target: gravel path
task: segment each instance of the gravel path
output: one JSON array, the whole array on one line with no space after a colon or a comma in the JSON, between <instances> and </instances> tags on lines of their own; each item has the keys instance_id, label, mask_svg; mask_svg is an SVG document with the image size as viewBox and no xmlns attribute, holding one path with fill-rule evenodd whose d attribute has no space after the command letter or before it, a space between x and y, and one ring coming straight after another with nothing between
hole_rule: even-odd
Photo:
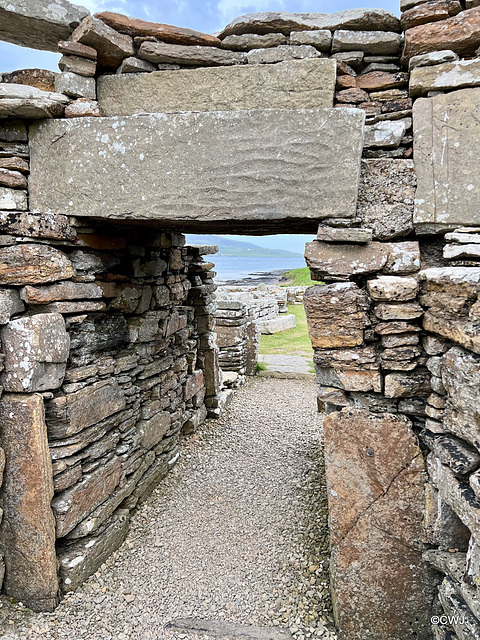
<instances>
[{"instance_id":1,"label":"gravel path","mask_svg":"<svg viewBox=\"0 0 480 640\"><path fill-rule=\"evenodd\" d=\"M126 543L75 593L69 594L53 614L34 614L17 605L1 600L8 638L75 638L128 640L173 639L187 637L162 628L172 619L189 617L206 618L263 626L279 625L289 628L296 638L334 638L328 584L328 552L327 511L323 467L321 419L315 408L315 384L311 381L254 379L237 392L229 408L219 421L210 421L184 442L180 461L164 482L134 516Z\"/></svg>"}]
</instances>

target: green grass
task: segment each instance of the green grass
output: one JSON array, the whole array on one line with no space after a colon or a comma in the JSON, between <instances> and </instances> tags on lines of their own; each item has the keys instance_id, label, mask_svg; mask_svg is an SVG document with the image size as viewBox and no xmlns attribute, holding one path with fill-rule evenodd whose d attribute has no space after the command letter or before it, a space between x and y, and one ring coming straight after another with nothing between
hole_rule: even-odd
<instances>
[{"instance_id":1,"label":"green grass","mask_svg":"<svg viewBox=\"0 0 480 640\"><path fill-rule=\"evenodd\" d=\"M257 365L257 371L264 371L268 368L266 363L262 362L258 362Z\"/></svg>"},{"instance_id":2,"label":"green grass","mask_svg":"<svg viewBox=\"0 0 480 640\"><path fill-rule=\"evenodd\" d=\"M262 335L260 343L260 354L308 355L314 355L308 334L305 310L303 305L288 305L288 312L295 315L296 319L296 328L272 335Z\"/></svg>"},{"instance_id":3,"label":"green grass","mask_svg":"<svg viewBox=\"0 0 480 640\"><path fill-rule=\"evenodd\" d=\"M283 278L287 280L286 282L282 282L281 287L291 286L312 286L319 283L311 279L310 275L310 271L308 267L303 267L305 268L295 269L284 272Z\"/></svg>"}]
</instances>

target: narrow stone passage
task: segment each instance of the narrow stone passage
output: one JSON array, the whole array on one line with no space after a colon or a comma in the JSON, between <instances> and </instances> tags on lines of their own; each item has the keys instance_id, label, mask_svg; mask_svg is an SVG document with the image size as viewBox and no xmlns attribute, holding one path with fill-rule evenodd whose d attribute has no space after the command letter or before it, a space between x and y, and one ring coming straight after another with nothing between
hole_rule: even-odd
<instances>
[{"instance_id":1,"label":"narrow stone passage","mask_svg":"<svg viewBox=\"0 0 480 640\"><path fill-rule=\"evenodd\" d=\"M253 379L237 393L220 421L208 421L197 433L185 440L179 462L167 478L134 516L127 541L78 592L70 594L53 614L34 614L17 605L2 601L6 638L19 638L160 639L170 639L188 637L163 627L176 618L212 619L262 626L284 625L298 640L311 637L334 638L328 584L328 542L326 494L323 467L322 420L315 407L315 382L299 380Z\"/></svg>"}]
</instances>

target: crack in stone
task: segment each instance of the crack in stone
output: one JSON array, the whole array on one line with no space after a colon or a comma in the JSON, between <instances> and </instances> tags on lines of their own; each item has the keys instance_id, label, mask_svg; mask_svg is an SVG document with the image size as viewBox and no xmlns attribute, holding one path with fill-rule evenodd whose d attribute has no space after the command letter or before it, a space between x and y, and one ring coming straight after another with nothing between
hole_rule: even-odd
<instances>
[{"instance_id":1,"label":"crack in stone","mask_svg":"<svg viewBox=\"0 0 480 640\"><path fill-rule=\"evenodd\" d=\"M382 498L386 496L394 483L401 474L405 471L409 469L417 458L422 455L421 452L414 456L408 464L400 469L391 480L388 485L386 489L371 502L357 517L352 525L344 536L340 540L338 545L342 544L355 528L360 520L364 517L373 506ZM409 547L403 543L401 543L405 546Z\"/></svg>"}]
</instances>

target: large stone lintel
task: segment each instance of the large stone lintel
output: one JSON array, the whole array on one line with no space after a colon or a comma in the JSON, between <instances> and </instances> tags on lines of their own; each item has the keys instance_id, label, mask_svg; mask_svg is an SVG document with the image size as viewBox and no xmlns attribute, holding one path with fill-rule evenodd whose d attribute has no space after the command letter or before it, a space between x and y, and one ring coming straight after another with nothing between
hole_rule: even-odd
<instances>
[{"instance_id":1,"label":"large stone lintel","mask_svg":"<svg viewBox=\"0 0 480 640\"><path fill-rule=\"evenodd\" d=\"M233 67L186 69L139 74L106 75L100 78L98 84L98 99L104 114L108 116L148 113L177 113L183 111L203 111L263 109L315 109L333 107L336 73L335 61L328 59L306 59L289 61L273 65L241 65Z\"/></svg>"},{"instance_id":2,"label":"large stone lintel","mask_svg":"<svg viewBox=\"0 0 480 640\"><path fill-rule=\"evenodd\" d=\"M277 232L311 231L319 220L330 217L351 218L355 216L365 116L358 110L321 109L317 110L259 110L227 112L135 115L122 118L80 118L73 121L44 122L31 128L31 161L30 194L32 210L103 219L107 218L132 222L147 221L184 231Z\"/></svg>"}]
</instances>

